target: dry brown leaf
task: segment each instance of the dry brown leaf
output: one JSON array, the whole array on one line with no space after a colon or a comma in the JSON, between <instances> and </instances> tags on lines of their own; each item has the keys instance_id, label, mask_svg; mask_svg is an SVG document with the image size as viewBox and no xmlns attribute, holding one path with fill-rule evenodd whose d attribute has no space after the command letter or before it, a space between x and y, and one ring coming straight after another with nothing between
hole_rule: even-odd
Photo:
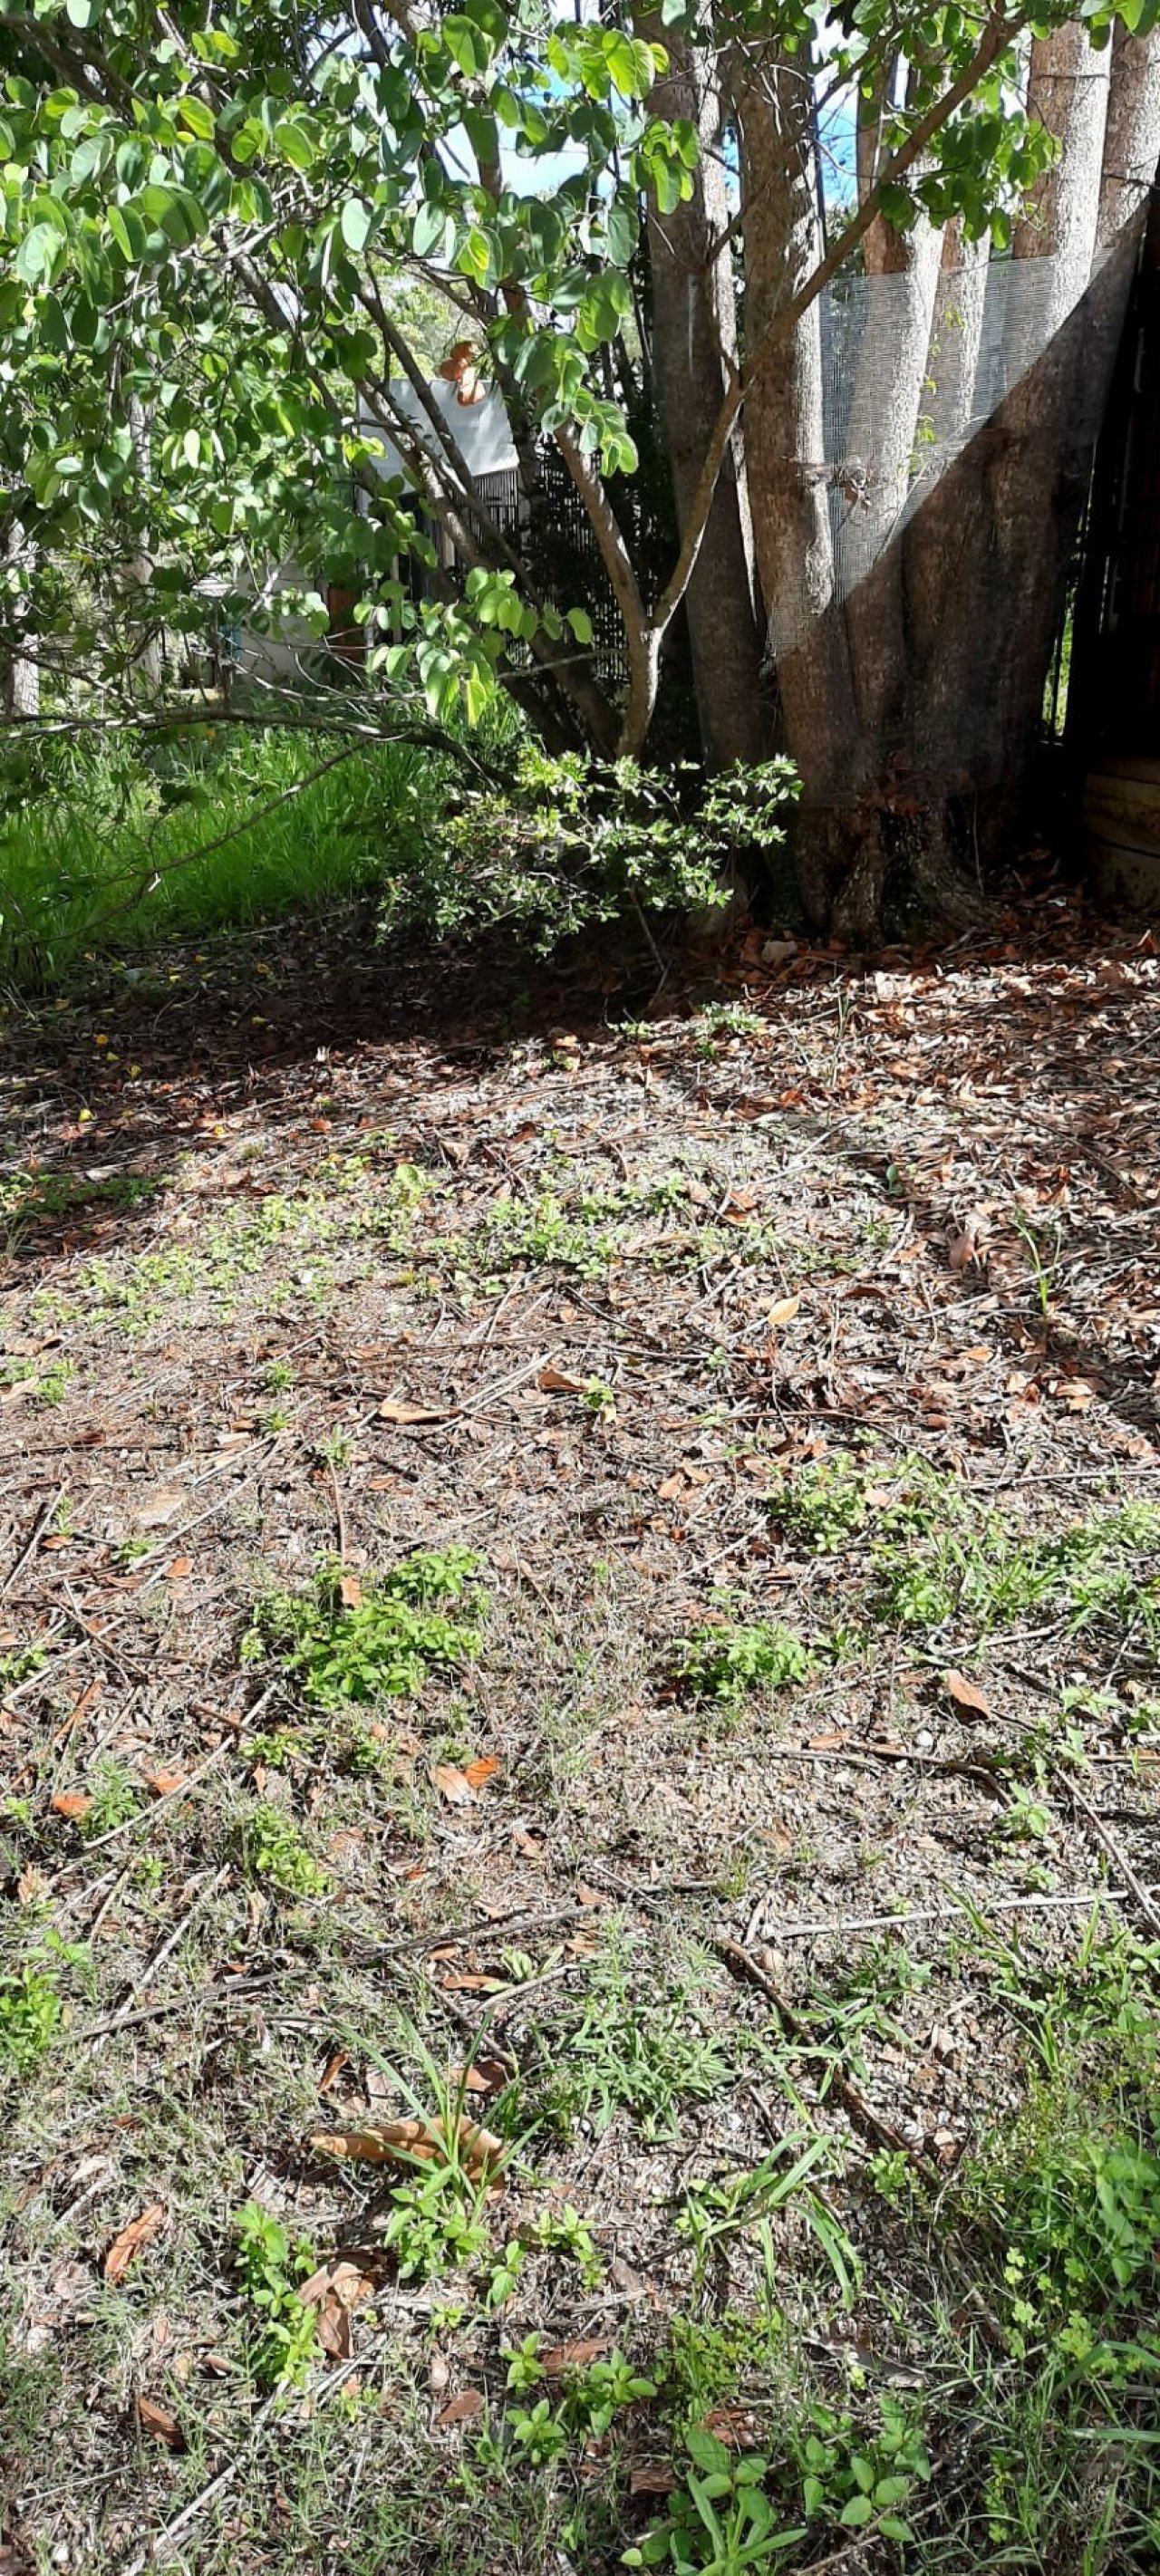
<instances>
[{"instance_id":1,"label":"dry brown leaf","mask_svg":"<svg viewBox=\"0 0 1160 2576\"><path fill-rule=\"evenodd\" d=\"M416 1404L403 1400L388 1400L382 1402L378 1408L378 1418L401 1425L440 1421L446 1418L445 1410Z\"/></svg>"},{"instance_id":2,"label":"dry brown leaf","mask_svg":"<svg viewBox=\"0 0 1160 2576\"><path fill-rule=\"evenodd\" d=\"M184 2449L184 2438L177 2420L164 2408L148 2397L139 2395L136 2401L137 2418L141 2431L162 2441L174 2449Z\"/></svg>"},{"instance_id":3,"label":"dry brown leaf","mask_svg":"<svg viewBox=\"0 0 1160 2576\"><path fill-rule=\"evenodd\" d=\"M166 2205L158 2203L149 2206L124 2228L113 2241L105 2257L102 2269L105 2280L114 2286L121 2280L141 2249L157 2235L166 2217Z\"/></svg>"},{"instance_id":4,"label":"dry brown leaf","mask_svg":"<svg viewBox=\"0 0 1160 2576\"><path fill-rule=\"evenodd\" d=\"M497 1757L489 1755L476 1757L464 1766L464 1776L472 1790L477 1792L499 1769L500 1765Z\"/></svg>"},{"instance_id":5,"label":"dry brown leaf","mask_svg":"<svg viewBox=\"0 0 1160 2576\"><path fill-rule=\"evenodd\" d=\"M89 1813L92 1803L91 1797L81 1792L58 1792L51 1798L51 1811L71 1820L79 1820Z\"/></svg>"},{"instance_id":6,"label":"dry brown leaf","mask_svg":"<svg viewBox=\"0 0 1160 2576\"><path fill-rule=\"evenodd\" d=\"M477 2389L465 2389L452 2398L436 2418L438 2428L446 2428L459 2423L476 2419L484 2411L484 2398Z\"/></svg>"},{"instance_id":7,"label":"dry brown leaf","mask_svg":"<svg viewBox=\"0 0 1160 2576\"><path fill-rule=\"evenodd\" d=\"M541 2366L548 2376L561 2376L567 2369L585 2367L609 2350L610 2338L605 2337L568 2341L550 2348L539 2355Z\"/></svg>"},{"instance_id":8,"label":"dry brown leaf","mask_svg":"<svg viewBox=\"0 0 1160 2576\"><path fill-rule=\"evenodd\" d=\"M585 1392L586 1382L558 1369L553 1364L546 1364L539 1372L536 1383L541 1392L580 1395Z\"/></svg>"},{"instance_id":9,"label":"dry brown leaf","mask_svg":"<svg viewBox=\"0 0 1160 2576\"><path fill-rule=\"evenodd\" d=\"M969 1715L990 1718L994 1715L989 1702L982 1689L954 1668L943 1673L941 1677L942 1686L957 1708Z\"/></svg>"},{"instance_id":10,"label":"dry brown leaf","mask_svg":"<svg viewBox=\"0 0 1160 2576\"><path fill-rule=\"evenodd\" d=\"M775 1330L787 1325L795 1319L799 1311L801 1303L800 1293L779 1300L767 1311L766 1318L767 1324Z\"/></svg>"},{"instance_id":11,"label":"dry brown leaf","mask_svg":"<svg viewBox=\"0 0 1160 2576\"><path fill-rule=\"evenodd\" d=\"M332 2088L342 2070L349 2062L349 2052L345 2047L339 2047L334 2050L328 2060L319 2081L318 2092L322 2095Z\"/></svg>"},{"instance_id":12,"label":"dry brown leaf","mask_svg":"<svg viewBox=\"0 0 1160 2576\"><path fill-rule=\"evenodd\" d=\"M458 1766L448 1764L434 1765L432 1776L435 1785L446 1800L453 1805L472 1802L474 1795L465 1771Z\"/></svg>"},{"instance_id":13,"label":"dry brown leaf","mask_svg":"<svg viewBox=\"0 0 1160 2576\"><path fill-rule=\"evenodd\" d=\"M675 2472L668 2464L643 2462L636 2465L631 2471L629 2489L631 2495L667 2496L675 2492L680 2482Z\"/></svg>"},{"instance_id":14,"label":"dry brown leaf","mask_svg":"<svg viewBox=\"0 0 1160 2576\"><path fill-rule=\"evenodd\" d=\"M407 2118L376 2123L374 2127L354 2132L317 2134L310 2140L314 2150L346 2159L377 2163L450 2162L447 2142L441 2122ZM456 2141L458 2156L474 2181L497 2173L504 2156L503 2141L477 2124L462 2119L458 2125Z\"/></svg>"},{"instance_id":15,"label":"dry brown leaf","mask_svg":"<svg viewBox=\"0 0 1160 2576\"><path fill-rule=\"evenodd\" d=\"M166 1579L172 1582L184 1581L193 1570L193 1559L187 1555L179 1555L173 1559L164 1570Z\"/></svg>"},{"instance_id":16,"label":"dry brown leaf","mask_svg":"<svg viewBox=\"0 0 1160 2576\"><path fill-rule=\"evenodd\" d=\"M343 1606L349 1608L356 1608L361 1605L363 1598L362 1585L357 1575L345 1571L340 1577L339 1590L340 1599Z\"/></svg>"},{"instance_id":17,"label":"dry brown leaf","mask_svg":"<svg viewBox=\"0 0 1160 2576\"><path fill-rule=\"evenodd\" d=\"M185 1785L185 1774L167 1770L145 1771L143 1776L152 1794L161 1797L173 1794Z\"/></svg>"},{"instance_id":18,"label":"dry brown leaf","mask_svg":"<svg viewBox=\"0 0 1160 2576\"><path fill-rule=\"evenodd\" d=\"M686 1491L686 1479L683 1471L677 1471L668 1477L658 1489L658 1499L670 1500L679 1498Z\"/></svg>"}]
</instances>

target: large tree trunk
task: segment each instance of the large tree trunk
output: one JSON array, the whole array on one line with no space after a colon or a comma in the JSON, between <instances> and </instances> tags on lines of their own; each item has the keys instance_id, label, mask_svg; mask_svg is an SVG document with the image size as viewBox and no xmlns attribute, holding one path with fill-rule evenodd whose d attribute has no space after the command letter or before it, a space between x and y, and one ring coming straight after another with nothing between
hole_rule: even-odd
<instances>
[{"instance_id":1,"label":"large tree trunk","mask_svg":"<svg viewBox=\"0 0 1160 2576\"><path fill-rule=\"evenodd\" d=\"M684 538L705 454L728 381L726 365L737 357L731 252L716 250L730 219L719 150L720 106L704 59L691 41L656 18L640 21L642 35L665 46L670 65L651 93L649 109L660 117L688 119L700 132L702 151L690 199L663 217L652 206L648 226L652 290L652 355L661 438L671 473L679 534ZM762 644L747 494L741 466L739 427L721 471L686 604L702 750L710 767L760 759L767 747L760 681Z\"/></svg>"},{"instance_id":2,"label":"large tree trunk","mask_svg":"<svg viewBox=\"0 0 1160 2576\"><path fill-rule=\"evenodd\" d=\"M893 335L867 328L865 382L855 389L846 472L865 486L818 622L832 631L834 590L848 589L843 615L854 726L843 760L812 747L813 772L828 762L837 787L830 813L816 816L804 795L803 889L811 915L862 939L880 929L884 903L961 914L979 900L979 860L1009 843L1024 810L1041 728L1044 686L1124 310L1143 195L1160 147L1160 41L1123 39L1101 53L1078 25L1031 46L1028 100L1062 147L1016 234L1012 260L998 263L949 235L934 281L921 225L896 254L905 284ZM882 293L888 262L871 248L866 296ZM928 297L928 339L915 371L923 304Z\"/></svg>"},{"instance_id":3,"label":"large tree trunk","mask_svg":"<svg viewBox=\"0 0 1160 2576\"><path fill-rule=\"evenodd\" d=\"M768 649L776 674L782 736L798 767L802 791L798 854L806 903L813 911L823 901L832 820L848 803L857 724L845 636L838 611L824 435L821 306L816 300L768 364L757 369L745 406L745 447L758 567L768 618ZM732 81L740 125L745 213L747 336L751 347L760 346L784 300L795 295L817 264L820 242L809 65L770 50L738 57Z\"/></svg>"}]
</instances>

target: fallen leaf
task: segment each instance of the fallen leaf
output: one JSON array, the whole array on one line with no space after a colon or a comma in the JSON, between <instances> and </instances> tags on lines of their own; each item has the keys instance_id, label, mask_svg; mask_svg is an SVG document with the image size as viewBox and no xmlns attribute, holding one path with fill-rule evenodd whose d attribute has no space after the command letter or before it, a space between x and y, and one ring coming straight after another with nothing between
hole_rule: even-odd
<instances>
[{"instance_id":1,"label":"fallen leaf","mask_svg":"<svg viewBox=\"0 0 1160 2576\"><path fill-rule=\"evenodd\" d=\"M441 2411L436 2420L438 2428L444 2428L477 2418L484 2411L484 2398L477 2389L465 2389L452 2398Z\"/></svg>"},{"instance_id":2,"label":"fallen leaf","mask_svg":"<svg viewBox=\"0 0 1160 2576\"><path fill-rule=\"evenodd\" d=\"M477 1791L501 1768L497 1757L489 1755L477 1757L464 1766L464 1776L473 1791Z\"/></svg>"},{"instance_id":3,"label":"fallen leaf","mask_svg":"<svg viewBox=\"0 0 1160 2576\"><path fill-rule=\"evenodd\" d=\"M445 1410L418 1405L402 1400L386 1400L378 1406L378 1418L401 1425L440 1421L446 1418Z\"/></svg>"},{"instance_id":4,"label":"fallen leaf","mask_svg":"<svg viewBox=\"0 0 1160 2576\"><path fill-rule=\"evenodd\" d=\"M164 2442L174 2449L184 2449L184 2438L177 2420L164 2408L148 2397L139 2395L136 2400L136 2412L140 2429L145 2433Z\"/></svg>"},{"instance_id":5,"label":"fallen leaf","mask_svg":"<svg viewBox=\"0 0 1160 2576\"><path fill-rule=\"evenodd\" d=\"M53 1812L71 1820L79 1820L89 1813L92 1803L91 1797L81 1792L58 1792L52 1798L50 1804Z\"/></svg>"},{"instance_id":6,"label":"fallen leaf","mask_svg":"<svg viewBox=\"0 0 1160 2576\"><path fill-rule=\"evenodd\" d=\"M981 1688L955 1669L942 1673L941 1680L942 1686L957 1708L971 1715L990 1718L994 1715L989 1702Z\"/></svg>"},{"instance_id":7,"label":"fallen leaf","mask_svg":"<svg viewBox=\"0 0 1160 2576\"><path fill-rule=\"evenodd\" d=\"M105 2257L102 2269L105 2280L114 2286L121 2280L141 2249L158 2233L166 2217L165 2205L158 2203L149 2206L134 2220L127 2225L114 2240Z\"/></svg>"},{"instance_id":8,"label":"fallen leaf","mask_svg":"<svg viewBox=\"0 0 1160 2576\"><path fill-rule=\"evenodd\" d=\"M474 1793L464 1770L457 1766L447 1764L435 1765L432 1775L435 1785L450 1804L470 1803L473 1799Z\"/></svg>"},{"instance_id":9,"label":"fallen leaf","mask_svg":"<svg viewBox=\"0 0 1160 2576\"><path fill-rule=\"evenodd\" d=\"M361 1583L356 1574L345 1572L340 1576L339 1591L342 1606L355 1609L361 1605L363 1598Z\"/></svg>"},{"instance_id":10,"label":"fallen leaf","mask_svg":"<svg viewBox=\"0 0 1160 2576\"><path fill-rule=\"evenodd\" d=\"M638 2463L630 2473L629 2491L631 2495L643 2495L666 2496L675 2492L680 2482L675 2472L667 2463Z\"/></svg>"},{"instance_id":11,"label":"fallen leaf","mask_svg":"<svg viewBox=\"0 0 1160 2576\"><path fill-rule=\"evenodd\" d=\"M658 1489L658 1499L670 1500L679 1498L686 1491L686 1479L682 1471L677 1471L668 1477Z\"/></svg>"},{"instance_id":12,"label":"fallen leaf","mask_svg":"<svg viewBox=\"0 0 1160 2576\"><path fill-rule=\"evenodd\" d=\"M143 1776L152 1794L158 1797L162 1797L173 1794L185 1785L185 1773L164 1770L144 1772Z\"/></svg>"},{"instance_id":13,"label":"fallen leaf","mask_svg":"<svg viewBox=\"0 0 1160 2576\"><path fill-rule=\"evenodd\" d=\"M193 1570L193 1559L187 1555L179 1555L172 1560L164 1570L166 1579L172 1582L184 1581Z\"/></svg>"},{"instance_id":14,"label":"fallen leaf","mask_svg":"<svg viewBox=\"0 0 1160 2576\"><path fill-rule=\"evenodd\" d=\"M550 2348L538 2356L542 2368L548 2376L561 2376L567 2369L585 2367L609 2350L610 2337L572 2340Z\"/></svg>"},{"instance_id":15,"label":"fallen leaf","mask_svg":"<svg viewBox=\"0 0 1160 2576\"><path fill-rule=\"evenodd\" d=\"M801 1301L800 1294L783 1298L767 1310L766 1320L768 1325L775 1330L793 1321L799 1312Z\"/></svg>"},{"instance_id":16,"label":"fallen leaf","mask_svg":"<svg viewBox=\"0 0 1160 2576\"><path fill-rule=\"evenodd\" d=\"M100 1697L104 1688L103 1676L97 1675L89 1682L53 1739L54 1745L58 1746L66 1740L83 1720Z\"/></svg>"},{"instance_id":17,"label":"fallen leaf","mask_svg":"<svg viewBox=\"0 0 1160 2576\"><path fill-rule=\"evenodd\" d=\"M149 1528L162 1526L180 1510L186 1498L183 1490L175 1487L161 1487L145 1499L135 1511L133 1517L138 1527Z\"/></svg>"},{"instance_id":18,"label":"fallen leaf","mask_svg":"<svg viewBox=\"0 0 1160 2576\"><path fill-rule=\"evenodd\" d=\"M346 2159L380 2163L451 2162L442 2122L411 2118L386 2120L362 2131L317 2134L310 2141L313 2150ZM456 2135L456 2154L473 2181L491 2177L500 2167L505 2152L503 2141L475 2123L460 2119Z\"/></svg>"},{"instance_id":19,"label":"fallen leaf","mask_svg":"<svg viewBox=\"0 0 1160 2576\"><path fill-rule=\"evenodd\" d=\"M580 1395L586 1391L586 1382L558 1369L553 1364L547 1364L539 1372L536 1383L541 1392Z\"/></svg>"},{"instance_id":20,"label":"fallen leaf","mask_svg":"<svg viewBox=\"0 0 1160 2576\"><path fill-rule=\"evenodd\" d=\"M327 2062L319 2081L318 2092L322 2095L332 2088L342 2070L349 2062L349 2052L345 2047L339 2047L334 2050Z\"/></svg>"}]
</instances>

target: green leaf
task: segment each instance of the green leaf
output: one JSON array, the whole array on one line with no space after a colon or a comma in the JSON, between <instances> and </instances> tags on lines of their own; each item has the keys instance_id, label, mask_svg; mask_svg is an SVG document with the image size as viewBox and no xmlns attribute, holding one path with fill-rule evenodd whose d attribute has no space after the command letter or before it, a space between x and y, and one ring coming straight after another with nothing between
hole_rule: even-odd
<instances>
[{"instance_id":1,"label":"green leaf","mask_svg":"<svg viewBox=\"0 0 1160 2576\"><path fill-rule=\"evenodd\" d=\"M76 28L82 30L94 25L99 19L102 11L103 0L66 0L66 14L71 25Z\"/></svg>"},{"instance_id":2,"label":"green leaf","mask_svg":"<svg viewBox=\"0 0 1160 2576\"><path fill-rule=\"evenodd\" d=\"M372 218L370 210L362 200L357 198L348 198L343 205L340 220L341 235L346 248L356 255L363 250L371 230Z\"/></svg>"},{"instance_id":3,"label":"green leaf","mask_svg":"<svg viewBox=\"0 0 1160 2576\"><path fill-rule=\"evenodd\" d=\"M60 237L54 225L43 221L33 225L18 247L14 263L15 273L27 284L35 284L43 277L49 274L56 261L60 246Z\"/></svg>"},{"instance_id":4,"label":"green leaf","mask_svg":"<svg viewBox=\"0 0 1160 2576\"><path fill-rule=\"evenodd\" d=\"M862 2528L873 2519L874 2507L870 2497L864 2494L857 2494L850 2499L844 2508L840 2517L841 2526L847 2528Z\"/></svg>"},{"instance_id":5,"label":"green leaf","mask_svg":"<svg viewBox=\"0 0 1160 2576\"><path fill-rule=\"evenodd\" d=\"M412 235L412 246L415 256L422 259L429 259L438 255L449 256L448 241L449 222L446 210L441 203L425 202L416 215Z\"/></svg>"},{"instance_id":6,"label":"green leaf","mask_svg":"<svg viewBox=\"0 0 1160 2576\"><path fill-rule=\"evenodd\" d=\"M568 623L577 642L582 646L589 647L594 643L594 632L591 618L586 611L580 608L571 608L566 613Z\"/></svg>"},{"instance_id":7,"label":"green leaf","mask_svg":"<svg viewBox=\"0 0 1160 2576\"><path fill-rule=\"evenodd\" d=\"M726 2446L701 2427L693 2427L688 2432L686 2438L688 2452L696 2467L705 2474L718 2475L729 2472L730 2457Z\"/></svg>"},{"instance_id":8,"label":"green leaf","mask_svg":"<svg viewBox=\"0 0 1160 2576\"><path fill-rule=\"evenodd\" d=\"M215 119L213 111L206 102L191 93L182 95L179 110L180 119L186 130L202 141L212 141L215 133Z\"/></svg>"}]
</instances>

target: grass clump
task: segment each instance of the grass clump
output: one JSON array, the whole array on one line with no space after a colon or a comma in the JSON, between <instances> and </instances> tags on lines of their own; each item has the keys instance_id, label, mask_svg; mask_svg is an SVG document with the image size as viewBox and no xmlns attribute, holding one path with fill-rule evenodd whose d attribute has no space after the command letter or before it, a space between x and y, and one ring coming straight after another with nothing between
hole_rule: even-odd
<instances>
[{"instance_id":1,"label":"grass clump","mask_svg":"<svg viewBox=\"0 0 1160 2576\"><path fill-rule=\"evenodd\" d=\"M466 1619L449 1617L445 1605L475 1606L480 1595L473 1579L479 1562L468 1550L418 1551L381 1576L354 1578L335 1562L322 1567L305 1593L276 1592L260 1603L241 1647L244 1661L275 1655L288 1673L301 1678L306 1698L324 1711L337 1712L352 1703L419 1695L432 1671L457 1671L478 1652L479 1630Z\"/></svg>"},{"instance_id":2,"label":"grass clump","mask_svg":"<svg viewBox=\"0 0 1160 2576\"><path fill-rule=\"evenodd\" d=\"M681 2106L710 2100L736 2083L739 2069L734 2050L712 2026L705 2009L703 1978L692 1961L674 1962L670 1974L652 1976L648 1989L634 1975L631 1954L614 1930L594 1967L581 2013L566 2034L553 2034L543 2108L549 2124L565 2134L576 2120L586 2120L602 2134L620 2107L627 2111L647 2141L676 2137Z\"/></svg>"}]
</instances>

